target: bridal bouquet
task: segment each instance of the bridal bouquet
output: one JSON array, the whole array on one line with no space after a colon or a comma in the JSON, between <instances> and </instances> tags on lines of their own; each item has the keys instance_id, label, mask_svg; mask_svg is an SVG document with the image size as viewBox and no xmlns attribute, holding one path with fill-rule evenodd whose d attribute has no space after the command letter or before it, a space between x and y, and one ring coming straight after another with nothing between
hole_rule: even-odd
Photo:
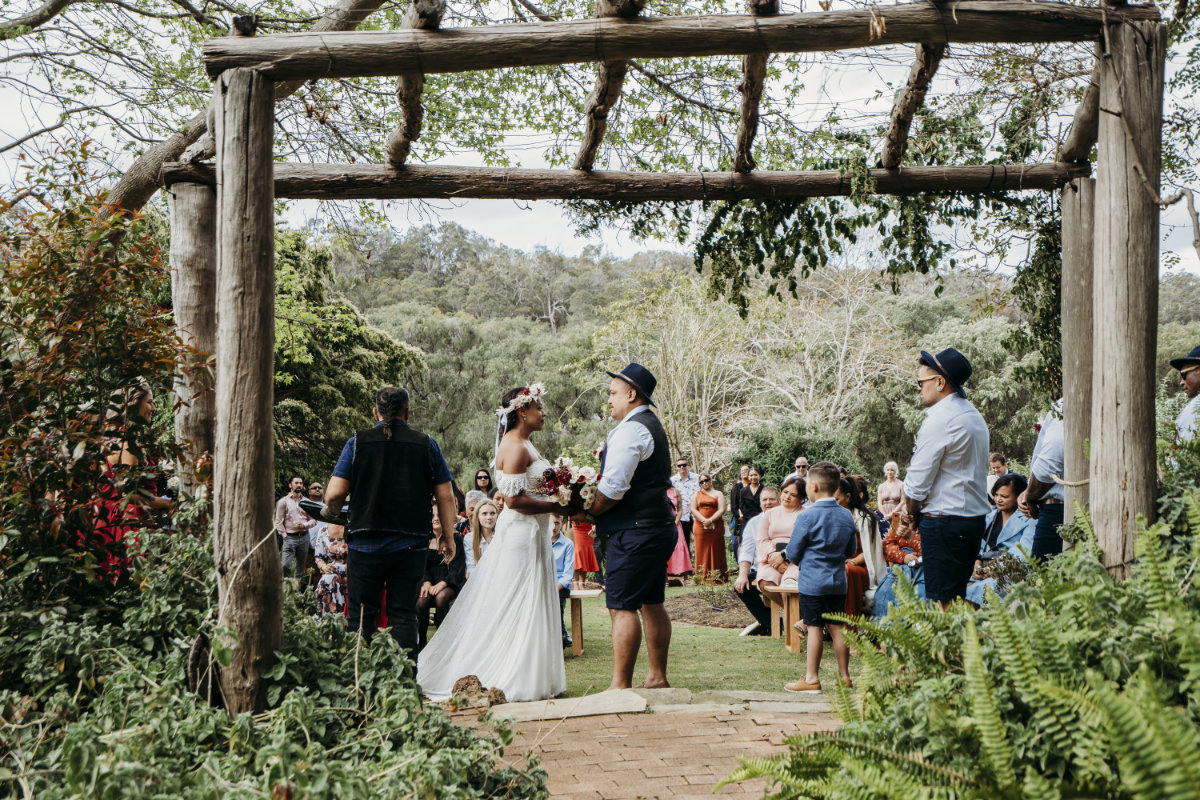
<instances>
[{"instance_id":1,"label":"bridal bouquet","mask_svg":"<svg viewBox=\"0 0 1200 800\"><path fill-rule=\"evenodd\" d=\"M597 491L596 487L600 477L599 473L593 468L588 466L578 466L569 457L559 457L543 474L538 486L539 492L548 496L563 506L580 505L586 510L590 508L595 499Z\"/></svg>"}]
</instances>

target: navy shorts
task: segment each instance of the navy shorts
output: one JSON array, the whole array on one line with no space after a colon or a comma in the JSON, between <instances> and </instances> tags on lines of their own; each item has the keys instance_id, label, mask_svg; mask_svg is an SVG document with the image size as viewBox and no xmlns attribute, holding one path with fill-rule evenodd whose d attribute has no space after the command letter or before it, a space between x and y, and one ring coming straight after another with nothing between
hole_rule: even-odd
<instances>
[{"instance_id":1,"label":"navy shorts","mask_svg":"<svg viewBox=\"0 0 1200 800\"><path fill-rule=\"evenodd\" d=\"M965 597L967 585L971 576L985 530L985 517L926 517L921 518L919 527L920 531L922 559L924 569L926 598L933 602L949 601L957 597Z\"/></svg>"},{"instance_id":2,"label":"navy shorts","mask_svg":"<svg viewBox=\"0 0 1200 800\"><path fill-rule=\"evenodd\" d=\"M607 609L636 611L644 605L661 604L665 598L667 562L674 550L677 533L674 523L658 527L625 529L612 533L607 541L605 589Z\"/></svg>"},{"instance_id":3,"label":"navy shorts","mask_svg":"<svg viewBox=\"0 0 1200 800\"><path fill-rule=\"evenodd\" d=\"M810 595L798 594L799 607L802 619L805 625L811 627L822 627L828 624L843 624L835 622L827 622L824 618L825 613L845 613L846 593L832 595Z\"/></svg>"}]
</instances>

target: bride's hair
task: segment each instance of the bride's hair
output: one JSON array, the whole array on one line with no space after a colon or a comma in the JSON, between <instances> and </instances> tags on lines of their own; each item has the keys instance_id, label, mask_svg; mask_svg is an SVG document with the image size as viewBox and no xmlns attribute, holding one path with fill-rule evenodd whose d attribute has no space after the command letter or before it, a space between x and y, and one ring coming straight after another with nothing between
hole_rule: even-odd
<instances>
[{"instance_id":1,"label":"bride's hair","mask_svg":"<svg viewBox=\"0 0 1200 800\"><path fill-rule=\"evenodd\" d=\"M477 563L481 556L481 527L479 519L479 512L484 506L489 506L498 513L497 505L490 500L486 500L477 504L472 514L469 526L472 536L472 547L474 559Z\"/></svg>"},{"instance_id":2,"label":"bride's hair","mask_svg":"<svg viewBox=\"0 0 1200 800\"><path fill-rule=\"evenodd\" d=\"M528 391L528 387L515 387L504 394L502 398L501 407L509 407L513 400ZM511 430L515 428L518 420L520 407L518 406L509 411L504 420L503 430Z\"/></svg>"}]
</instances>

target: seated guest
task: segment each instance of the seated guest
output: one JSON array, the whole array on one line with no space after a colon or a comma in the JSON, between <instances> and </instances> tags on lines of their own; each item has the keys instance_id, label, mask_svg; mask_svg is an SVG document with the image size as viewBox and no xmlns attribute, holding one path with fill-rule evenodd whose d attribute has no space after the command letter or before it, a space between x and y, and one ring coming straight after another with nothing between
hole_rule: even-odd
<instances>
[{"instance_id":1,"label":"seated guest","mask_svg":"<svg viewBox=\"0 0 1200 800\"><path fill-rule=\"evenodd\" d=\"M496 521L499 513L496 504L492 501L483 501L478 504L471 519L469 532L463 537L463 547L465 551L466 571L468 577L474 572L480 559L492 540L495 532Z\"/></svg>"},{"instance_id":2,"label":"seated guest","mask_svg":"<svg viewBox=\"0 0 1200 800\"><path fill-rule=\"evenodd\" d=\"M318 535L314 552L315 562L319 577L316 583L315 594L318 606L317 618L330 614L340 617L343 613L346 601L346 572L348 550L344 537L344 526L329 523Z\"/></svg>"},{"instance_id":3,"label":"seated guest","mask_svg":"<svg viewBox=\"0 0 1200 800\"><path fill-rule=\"evenodd\" d=\"M453 601L464 585L467 579L465 548L461 535L454 533L455 555L449 563L445 562L436 551L442 530L435 505L433 517L434 537L427 552L424 577L417 602L418 636L418 649L423 648L427 642L430 608L434 610L434 625L439 627L448 612Z\"/></svg>"},{"instance_id":4,"label":"seated guest","mask_svg":"<svg viewBox=\"0 0 1200 800\"><path fill-rule=\"evenodd\" d=\"M856 526L856 551L854 556L846 562L847 585L846 614L859 615L871 609L876 588L886 569L877 516L868 508L866 500L869 490L865 478L859 476L841 479L836 497L838 503L852 512Z\"/></svg>"},{"instance_id":5,"label":"seated guest","mask_svg":"<svg viewBox=\"0 0 1200 800\"><path fill-rule=\"evenodd\" d=\"M744 628L740 635L770 635L771 622L769 610L764 603L756 585L757 573L755 566L758 562L757 555L757 533L765 513L779 505L779 489L772 486L764 486L760 494L760 500L763 513L752 517L746 524L744 537L739 547L738 558L738 576L733 587L739 598L754 617L756 621Z\"/></svg>"},{"instance_id":6,"label":"seated guest","mask_svg":"<svg viewBox=\"0 0 1200 800\"><path fill-rule=\"evenodd\" d=\"M495 494L496 489L492 482L491 474L485 468L481 468L476 472L474 485L471 491L479 491L484 493L485 497L490 498Z\"/></svg>"},{"instance_id":7,"label":"seated guest","mask_svg":"<svg viewBox=\"0 0 1200 800\"><path fill-rule=\"evenodd\" d=\"M993 487L992 500L996 507L987 515L984 538L981 542L979 557L976 562L971 581L968 585L966 599L977 606L982 605L986 590L990 586L1003 596L1003 591L996 583L995 578L985 578L982 572L989 562L1006 552L1024 560L1032 551L1036 521L1029 518L1018 509L1018 498L1027 488L1027 480L1018 473L1010 472L998 478Z\"/></svg>"},{"instance_id":8,"label":"seated guest","mask_svg":"<svg viewBox=\"0 0 1200 800\"><path fill-rule=\"evenodd\" d=\"M885 564L888 570L880 581L873 598L872 615L876 618L881 618L887 614L894 597L894 585L897 573L903 573L915 586L918 598L924 599L924 575L921 563L921 544L919 530L915 530L907 537L900 535L904 526L894 526L884 539L882 545Z\"/></svg>"},{"instance_id":9,"label":"seated guest","mask_svg":"<svg viewBox=\"0 0 1200 800\"><path fill-rule=\"evenodd\" d=\"M572 641L565 624L565 604L571 593L575 557L574 552L574 545L564 532L564 527L570 523L556 515L552 515L552 548L557 586L560 599L560 619L562 623L562 648L570 647Z\"/></svg>"},{"instance_id":10,"label":"seated guest","mask_svg":"<svg viewBox=\"0 0 1200 800\"><path fill-rule=\"evenodd\" d=\"M756 552L758 580L756 585L795 586L798 575L798 566L787 563L780 555L790 539L798 516L804 510L800 494L805 491L805 480L789 477L784 483L780 491L780 505L762 514L763 520L758 527Z\"/></svg>"}]
</instances>

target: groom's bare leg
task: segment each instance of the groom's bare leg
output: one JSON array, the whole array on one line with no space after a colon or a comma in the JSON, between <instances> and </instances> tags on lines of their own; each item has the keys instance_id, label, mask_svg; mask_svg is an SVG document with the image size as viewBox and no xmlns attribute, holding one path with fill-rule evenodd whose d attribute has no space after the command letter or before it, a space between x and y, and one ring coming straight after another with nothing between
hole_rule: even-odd
<instances>
[{"instance_id":1,"label":"groom's bare leg","mask_svg":"<svg viewBox=\"0 0 1200 800\"><path fill-rule=\"evenodd\" d=\"M646 680L640 685L645 688L666 688L670 685L667 680L667 665L669 646L672 633L671 618L662 603L650 605L644 605L641 611L642 622L644 624L649 663L649 670Z\"/></svg>"},{"instance_id":2,"label":"groom's bare leg","mask_svg":"<svg viewBox=\"0 0 1200 800\"><path fill-rule=\"evenodd\" d=\"M612 635L614 659L613 677L609 689L624 689L631 688L634 669L642 637L641 621L636 611L616 609L609 609L612 622Z\"/></svg>"}]
</instances>

